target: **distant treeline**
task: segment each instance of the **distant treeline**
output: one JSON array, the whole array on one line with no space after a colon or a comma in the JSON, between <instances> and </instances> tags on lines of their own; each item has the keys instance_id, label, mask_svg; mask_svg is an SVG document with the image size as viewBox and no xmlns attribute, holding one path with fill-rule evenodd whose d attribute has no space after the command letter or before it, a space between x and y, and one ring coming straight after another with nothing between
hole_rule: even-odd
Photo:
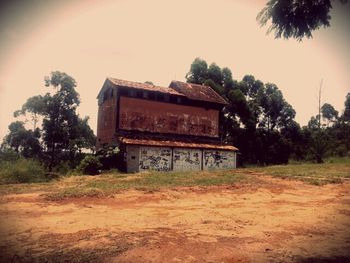
<instances>
[{"instance_id":1,"label":"distant treeline","mask_svg":"<svg viewBox=\"0 0 350 263\"><path fill-rule=\"evenodd\" d=\"M345 97L344 111L340 114L328 102L320 106L321 117L317 114L310 119L307 126L302 127L294 120L296 112L293 108L284 98L282 93L276 85L271 83L264 83L250 75L245 75L241 81L234 80L230 68L221 68L214 63L208 66L207 62L197 57L192 64L186 76L187 82L207 85L211 87L228 101L228 105L223 110L221 118L221 128L222 140L238 147L240 151L239 160L241 165L250 164L266 165L287 163L290 158L297 160L313 160L317 162L322 162L324 157L331 156L344 156L350 154L350 93Z\"/></svg>"}]
</instances>

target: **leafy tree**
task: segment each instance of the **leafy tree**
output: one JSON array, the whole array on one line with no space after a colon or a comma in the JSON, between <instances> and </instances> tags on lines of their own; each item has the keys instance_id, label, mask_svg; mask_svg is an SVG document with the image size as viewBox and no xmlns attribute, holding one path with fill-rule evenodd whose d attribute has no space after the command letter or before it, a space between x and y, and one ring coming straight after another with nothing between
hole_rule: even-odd
<instances>
[{"instance_id":1,"label":"leafy tree","mask_svg":"<svg viewBox=\"0 0 350 263\"><path fill-rule=\"evenodd\" d=\"M198 84L203 84L204 82L207 78L208 70L208 66L206 61L199 58L196 58L192 64L191 65L189 73L187 73L186 77L188 82Z\"/></svg>"},{"instance_id":2,"label":"leafy tree","mask_svg":"<svg viewBox=\"0 0 350 263\"><path fill-rule=\"evenodd\" d=\"M223 74L219 66L214 63L213 63L209 66L206 76L207 74L207 78L213 81L213 82L218 84L221 85L223 84Z\"/></svg>"},{"instance_id":3,"label":"leafy tree","mask_svg":"<svg viewBox=\"0 0 350 263\"><path fill-rule=\"evenodd\" d=\"M269 0L264 8L259 12L257 19L262 26L266 25L271 19L271 25L268 30L268 32L274 31L276 39L277 38L283 37L288 39L292 37L301 40L305 37L309 38L312 37L312 31L316 30L322 27L329 27L331 17L329 13L332 8L332 0L326 0ZM345 3L348 1L346 0L340 0L340 2Z\"/></svg>"},{"instance_id":4,"label":"leafy tree","mask_svg":"<svg viewBox=\"0 0 350 263\"><path fill-rule=\"evenodd\" d=\"M317 163L323 163L323 159L328 149L329 143L328 144L329 139L326 132L325 131L321 129L322 130L318 130L312 134L312 139L311 152L315 157Z\"/></svg>"},{"instance_id":5,"label":"leafy tree","mask_svg":"<svg viewBox=\"0 0 350 263\"><path fill-rule=\"evenodd\" d=\"M223 141L237 145L242 153L241 157L244 161L253 162L258 162L262 164L273 163L281 163L286 162L291 151L292 141L280 134L281 129L288 126L293 120L295 116L295 111L284 99L282 93L275 84L265 84L258 80L251 75L247 75L240 81L233 80L231 70L227 68L221 68L214 63L210 64L209 69L206 61L197 57L191 65L190 70L186 76L188 82L208 85L228 101L228 105L225 106L220 117L221 121L220 130Z\"/></svg>"},{"instance_id":6,"label":"leafy tree","mask_svg":"<svg viewBox=\"0 0 350 263\"><path fill-rule=\"evenodd\" d=\"M40 95L37 96L34 96L28 99L25 104L24 103L21 109L21 110L14 112L14 117L18 117L20 115L25 115L30 114L30 118L33 125L33 130L35 130L37 126L37 124L39 120L39 116L44 112L45 108L45 103L43 97Z\"/></svg>"},{"instance_id":7,"label":"leafy tree","mask_svg":"<svg viewBox=\"0 0 350 263\"><path fill-rule=\"evenodd\" d=\"M76 84L75 80L70 76L63 72L55 71L50 76L45 78L45 86L52 88L52 92L44 95L35 96L28 99L21 109L14 113L15 117L29 115L34 127L34 131L25 129L23 122L18 121L13 123L9 126L10 132L6 137L5 143L12 149L20 153L25 157L40 156L47 164L49 171L52 171L53 167L66 160L70 160L70 164L78 163L82 157L82 149L89 149L94 150L95 140L95 136L88 124L89 117L80 118L76 111L80 103L79 94L75 91ZM40 118L42 122L41 128L36 127Z\"/></svg>"},{"instance_id":8,"label":"leafy tree","mask_svg":"<svg viewBox=\"0 0 350 263\"><path fill-rule=\"evenodd\" d=\"M41 157L42 148L39 142L40 134L38 128L34 131L30 130L25 130L24 123L20 121L15 121L17 122L12 122L9 126L9 133L4 139L4 143L11 149L18 153L21 153L24 157L28 158L33 157Z\"/></svg>"},{"instance_id":9,"label":"leafy tree","mask_svg":"<svg viewBox=\"0 0 350 263\"><path fill-rule=\"evenodd\" d=\"M295 111L290 104L287 103L284 99L282 93L275 84L267 83L264 90L259 93L260 104L262 108L263 115L262 116L262 120L259 127L264 127L268 130L272 130L275 128L281 128L287 125L289 121L293 120L295 116Z\"/></svg>"},{"instance_id":10,"label":"leafy tree","mask_svg":"<svg viewBox=\"0 0 350 263\"><path fill-rule=\"evenodd\" d=\"M336 122L338 118L338 111L336 111L334 107L330 104L329 103L325 103L321 108L322 117L327 120L328 124Z\"/></svg>"}]
</instances>

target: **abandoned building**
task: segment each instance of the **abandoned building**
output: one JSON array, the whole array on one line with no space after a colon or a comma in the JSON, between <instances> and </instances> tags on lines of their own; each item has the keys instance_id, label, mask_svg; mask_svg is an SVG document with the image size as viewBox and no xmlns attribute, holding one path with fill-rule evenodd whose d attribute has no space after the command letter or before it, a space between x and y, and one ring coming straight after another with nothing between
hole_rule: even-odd
<instances>
[{"instance_id":1,"label":"abandoned building","mask_svg":"<svg viewBox=\"0 0 350 263\"><path fill-rule=\"evenodd\" d=\"M176 170L201 170L231 168L236 168L236 160L237 148L231 145L223 144L220 140L219 128L220 112L227 102L211 88L207 86L176 81L172 81L168 87L161 87L150 84L107 78L104 83L98 95L98 111L97 148L109 145L117 145L124 154L125 168L126 172L136 172L150 169L163 171Z\"/></svg>"}]
</instances>

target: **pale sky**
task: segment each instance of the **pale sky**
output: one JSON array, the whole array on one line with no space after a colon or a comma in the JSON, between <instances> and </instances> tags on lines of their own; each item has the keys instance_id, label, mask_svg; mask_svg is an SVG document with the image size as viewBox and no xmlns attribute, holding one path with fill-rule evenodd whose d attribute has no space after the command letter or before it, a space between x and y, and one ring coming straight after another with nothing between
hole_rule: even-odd
<instances>
[{"instance_id":1,"label":"pale sky","mask_svg":"<svg viewBox=\"0 0 350 263\"><path fill-rule=\"evenodd\" d=\"M317 91L322 78L323 88L322 101L330 103L340 112L344 109L345 96L350 90L350 32L348 28L350 24L350 3L344 6L336 2L332 14L331 27L314 31L314 37L303 41L275 39L273 34L266 35L267 28L261 28L256 21L256 16L267 1L225 0L179 0L175 1L159 0L139 1L133 0L75 1L44 1L40 0L24 1L15 0L1 6L0 17L0 141L7 132L7 126L14 120L13 113L31 96L47 93L48 89L44 85L44 76L55 70L63 71L75 78L78 84L77 89L81 98L81 104L78 111L80 115L90 117L90 125L96 133L97 117L97 94L107 76L140 82L151 81L156 85L167 86L173 80L185 81L185 76L195 58L200 57L210 63L215 62L221 67L229 67L232 71L234 79L241 80L244 75L251 74L262 81L275 83L283 93L285 98L297 112L296 121L305 126L312 115L317 115Z\"/></svg>"}]
</instances>

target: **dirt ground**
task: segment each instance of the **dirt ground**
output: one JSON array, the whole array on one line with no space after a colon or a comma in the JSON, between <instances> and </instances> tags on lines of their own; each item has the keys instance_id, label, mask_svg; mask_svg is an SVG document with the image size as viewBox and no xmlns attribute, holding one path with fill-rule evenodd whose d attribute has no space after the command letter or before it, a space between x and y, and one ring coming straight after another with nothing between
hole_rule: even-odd
<instances>
[{"instance_id":1,"label":"dirt ground","mask_svg":"<svg viewBox=\"0 0 350 263\"><path fill-rule=\"evenodd\" d=\"M56 202L46 201L41 193L6 195L1 197L0 210L0 261L5 262L170 262L350 262L350 182L320 186L315 186L296 181L278 179L260 175L254 183L239 184L224 186L177 188L150 192L129 190L108 198L95 198L73 199Z\"/></svg>"}]
</instances>

